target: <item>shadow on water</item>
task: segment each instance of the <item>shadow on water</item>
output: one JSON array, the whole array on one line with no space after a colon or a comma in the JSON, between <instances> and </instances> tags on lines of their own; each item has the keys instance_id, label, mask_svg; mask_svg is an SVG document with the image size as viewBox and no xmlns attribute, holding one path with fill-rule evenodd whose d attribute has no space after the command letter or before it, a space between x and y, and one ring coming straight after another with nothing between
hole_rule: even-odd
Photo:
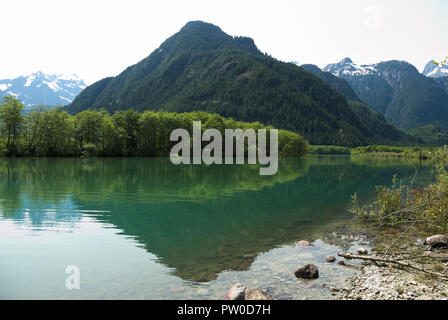
<instances>
[{"instance_id":1,"label":"shadow on water","mask_svg":"<svg viewBox=\"0 0 448 320\"><path fill-rule=\"evenodd\" d=\"M132 237L146 250L156 255L159 261L172 269L174 274L185 280L199 282L213 281L224 270L247 270L259 253L301 239L315 240L331 230L332 226L346 222L350 217L347 212L351 195L355 192L366 199L372 196L376 185L389 184L394 173L408 181L413 178L418 162L405 162L401 159L373 162L345 157L313 157L300 160L281 160L276 176L259 176L258 166L174 166L166 159L0 159L0 219L12 219L18 224L27 224L37 229L61 223L75 225L88 211L98 221L113 225L124 234Z\"/></svg>"}]
</instances>

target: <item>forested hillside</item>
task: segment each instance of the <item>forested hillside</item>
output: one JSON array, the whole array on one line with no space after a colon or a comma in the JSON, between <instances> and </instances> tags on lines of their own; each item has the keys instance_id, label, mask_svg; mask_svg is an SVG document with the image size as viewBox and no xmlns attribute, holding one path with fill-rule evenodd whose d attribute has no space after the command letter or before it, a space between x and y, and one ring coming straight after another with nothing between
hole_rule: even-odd
<instances>
[{"instance_id":1,"label":"forested hillside","mask_svg":"<svg viewBox=\"0 0 448 320\"><path fill-rule=\"evenodd\" d=\"M326 82L335 89L346 97L352 110L355 114L360 122L367 127L371 134L377 138L383 144L393 144L408 145L421 143L419 137L410 135L388 123L384 116L380 113L373 110L362 102L353 91L347 81L343 78L339 78L328 72L323 71L315 65L302 65L303 68L311 72Z\"/></svg>"},{"instance_id":2,"label":"forested hillside","mask_svg":"<svg viewBox=\"0 0 448 320\"><path fill-rule=\"evenodd\" d=\"M189 23L178 32L167 40L149 56L137 64L128 68L116 77L103 79L85 89L66 109L73 114L86 109L104 109L111 112L128 109L143 110L159 110L179 112L202 110L249 122L258 121L268 125L297 132L314 144L356 146L382 142L353 112L345 97L310 72L289 63L284 63L261 53L250 38L228 36L216 26L206 23L197 21Z\"/></svg>"},{"instance_id":3,"label":"forested hillside","mask_svg":"<svg viewBox=\"0 0 448 320\"><path fill-rule=\"evenodd\" d=\"M398 127L407 130L432 124L448 129L448 96L442 80L434 79L421 74L414 66L405 61L392 60L370 65L357 65L348 57L337 63L327 65L324 70L346 80L359 98L374 110L383 114L389 122Z\"/></svg>"}]
</instances>

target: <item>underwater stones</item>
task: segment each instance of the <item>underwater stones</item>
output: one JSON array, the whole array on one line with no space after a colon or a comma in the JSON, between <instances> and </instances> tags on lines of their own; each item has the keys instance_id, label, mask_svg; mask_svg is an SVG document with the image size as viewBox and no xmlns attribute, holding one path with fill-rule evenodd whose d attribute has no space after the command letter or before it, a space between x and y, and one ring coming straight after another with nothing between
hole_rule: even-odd
<instances>
[{"instance_id":1,"label":"underwater stones","mask_svg":"<svg viewBox=\"0 0 448 320\"><path fill-rule=\"evenodd\" d=\"M326 260L328 263L332 263L336 261L336 258L333 256L328 256L327 255Z\"/></svg>"},{"instance_id":2,"label":"underwater stones","mask_svg":"<svg viewBox=\"0 0 448 320\"><path fill-rule=\"evenodd\" d=\"M338 292L341 290L339 288L332 286L330 286L329 290L332 292Z\"/></svg>"},{"instance_id":3,"label":"underwater stones","mask_svg":"<svg viewBox=\"0 0 448 320\"><path fill-rule=\"evenodd\" d=\"M310 242L305 240L302 240L298 241L298 244L304 247L311 247L314 245Z\"/></svg>"},{"instance_id":4,"label":"underwater stones","mask_svg":"<svg viewBox=\"0 0 448 320\"><path fill-rule=\"evenodd\" d=\"M266 290L257 289L253 288L248 288L243 285L239 283L236 283L227 291L225 295L221 297L221 300L275 300Z\"/></svg>"},{"instance_id":5,"label":"underwater stones","mask_svg":"<svg viewBox=\"0 0 448 320\"><path fill-rule=\"evenodd\" d=\"M239 283L236 283L227 291L225 295L221 297L221 300L244 300L245 298L245 293L247 289L248 288Z\"/></svg>"},{"instance_id":6,"label":"underwater stones","mask_svg":"<svg viewBox=\"0 0 448 320\"><path fill-rule=\"evenodd\" d=\"M319 273L317 267L313 264L305 264L301 266L294 272L294 273L297 278L302 279L317 279L319 275Z\"/></svg>"},{"instance_id":7,"label":"underwater stones","mask_svg":"<svg viewBox=\"0 0 448 320\"><path fill-rule=\"evenodd\" d=\"M357 250L358 254L364 255L368 254L368 250L364 248L361 248Z\"/></svg>"},{"instance_id":8,"label":"underwater stones","mask_svg":"<svg viewBox=\"0 0 448 320\"><path fill-rule=\"evenodd\" d=\"M258 289L248 288L245 293L245 300L274 300L272 296L265 290Z\"/></svg>"}]
</instances>

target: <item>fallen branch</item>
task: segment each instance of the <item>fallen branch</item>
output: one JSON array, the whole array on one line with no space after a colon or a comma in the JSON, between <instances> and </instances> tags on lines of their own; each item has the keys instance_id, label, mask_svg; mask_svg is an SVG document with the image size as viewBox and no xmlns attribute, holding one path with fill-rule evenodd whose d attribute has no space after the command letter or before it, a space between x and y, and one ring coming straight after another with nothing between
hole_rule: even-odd
<instances>
[{"instance_id":1,"label":"fallen branch","mask_svg":"<svg viewBox=\"0 0 448 320\"><path fill-rule=\"evenodd\" d=\"M343 253L339 252L337 256L343 257L347 259L357 259L378 262L389 263L398 265L404 267L416 270L440 279L448 280L448 276L441 273L433 272L424 269L413 265L412 264L389 258L384 258L370 255L355 255L348 253Z\"/></svg>"}]
</instances>

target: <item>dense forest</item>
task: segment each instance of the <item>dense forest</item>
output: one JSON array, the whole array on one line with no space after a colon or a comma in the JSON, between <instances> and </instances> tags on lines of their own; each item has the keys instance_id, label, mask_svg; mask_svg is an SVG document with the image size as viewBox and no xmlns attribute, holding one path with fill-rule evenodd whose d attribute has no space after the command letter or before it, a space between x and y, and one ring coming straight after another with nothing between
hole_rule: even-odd
<instances>
[{"instance_id":1,"label":"dense forest","mask_svg":"<svg viewBox=\"0 0 448 320\"><path fill-rule=\"evenodd\" d=\"M211 24L195 21L187 24L177 33L168 39L157 49L146 58L135 65L129 67L116 77L105 78L84 89L66 109L69 113L74 114L87 109L104 109L110 112L120 110L133 109L141 112L147 110L160 110L172 112L189 112L201 110L249 122L258 121L267 125L296 132L315 144L354 146L383 143L389 143L393 138L383 136L380 130L372 132L351 108L346 98L336 90L310 72L290 63L282 62L260 52L250 38L228 36L218 27ZM401 139L392 141L397 144L404 144L408 142Z\"/></svg>"},{"instance_id":2,"label":"dense forest","mask_svg":"<svg viewBox=\"0 0 448 320\"><path fill-rule=\"evenodd\" d=\"M168 156L172 147L177 142L170 142L170 135L173 130L179 128L187 129L191 135L194 120L201 121L203 130L210 128L218 129L223 135L225 129L273 129L257 122L253 123L241 122L215 114L199 111L187 113L176 113L148 111L140 113L131 109L116 112L112 115L105 110L86 110L72 116L62 108L57 107L50 109L38 107L28 113L24 113L24 106L22 102L11 96L4 96L0 103L0 155L5 156L138 156L158 157ZM279 130L278 139L278 146L279 156L297 157L307 153L308 142L296 133L285 130Z\"/></svg>"},{"instance_id":3,"label":"dense forest","mask_svg":"<svg viewBox=\"0 0 448 320\"><path fill-rule=\"evenodd\" d=\"M395 127L387 121L384 115L373 110L360 100L351 88L346 79L336 77L332 73L323 71L314 65L307 64L300 66L320 78L340 93L345 96L351 109L361 123L369 130L370 134L383 144L394 145L413 145L422 143L422 142L419 136L411 135Z\"/></svg>"}]
</instances>

